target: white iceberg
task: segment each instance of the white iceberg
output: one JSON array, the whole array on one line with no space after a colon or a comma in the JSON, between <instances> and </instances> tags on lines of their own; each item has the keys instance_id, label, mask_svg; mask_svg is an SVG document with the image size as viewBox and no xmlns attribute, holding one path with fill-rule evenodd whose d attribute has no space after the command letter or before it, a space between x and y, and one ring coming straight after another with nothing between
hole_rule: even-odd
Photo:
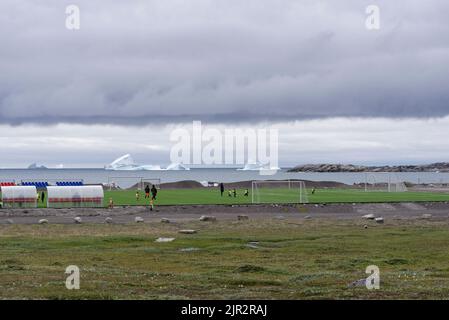
<instances>
[{"instance_id":1,"label":"white iceberg","mask_svg":"<svg viewBox=\"0 0 449 320\"><path fill-rule=\"evenodd\" d=\"M32 163L34 164L31 164L26 168L31 169L49 169L45 166L43 165L39 165L36 163Z\"/></svg>"},{"instance_id":2,"label":"white iceberg","mask_svg":"<svg viewBox=\"0 0 449 320\"><path fill-rule=\"evenodd\" d=\"M167 167L165 170L190 170L190 168L186 167L180 163L173 163L168 166Z\"/></svg>"},{"instance_id":3,"label":"white iceberg","mask_svg":"<svg viewBox=\"0 0 449 320\"><path fill-rule=\"evenodd\" d=\"M236 170L243 171L257 171L268 170L273 171L280 170L280 168L278 167L272 167L267 164L262 164L259 162L248 162L243 168L239 168Z\"/></svg>"},{"instance_id":4,"label":"white iceberg","mask_svg":"<svg viewBox=\"0 0 449 320\"><path fill-rule=\"evenodd\" d=\"M130 154L126 154L118 158L108 165L104 166L106 170L125 170L129 171L148 170L161 170L161 167L157 165L142 165L136 164L134 160Z\"/></svg>"},{"instance_id":5,"label":"white iceberg","mask_svg":"<svg viewBox=\"0 0 449 320\"><path fill-rule=\"evenodd\" d=\"M104 166L106 170L136 170L137 167L139 167L134 161L130 154L126 154L118 158L108 165Z\"/></svg>"},{"instance_id":6,"label":"white iceberg","mask_svg":"<svg viewBox=\"0 0 449 320\"><path fill-rule=\"evenodd\" d=\"M137 171L141 170L150 171L173 170L190 170L187 168L181 164L177 163L171 164L166 168L164 169L159 165L141 165L136 163L130 154L126 154L118 158L108 165L104 166L106 170L118 170Z\"/></svg>"}]
</instances>

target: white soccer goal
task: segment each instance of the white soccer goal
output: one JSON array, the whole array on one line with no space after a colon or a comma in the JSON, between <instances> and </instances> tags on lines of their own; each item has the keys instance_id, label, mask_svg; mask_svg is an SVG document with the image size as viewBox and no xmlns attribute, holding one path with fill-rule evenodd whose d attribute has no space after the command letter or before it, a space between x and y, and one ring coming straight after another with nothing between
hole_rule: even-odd
<instances>
[{"instance_id":1,"label":"white soccer goal","mask_svg":"<svg viewBox=\"0 0 449 320\"><path fill-rule=\"evenodd\" d=\"M274 203L272 204L281 203L308 203L308 198L307 193L306 186L304 181L291 181L293 180L282 181L252 181L252 203Z\"/></svg>"},{"instance_id":2,"label":"white soccer goal","mask_svg":"<svg viewBox=\"0 0 449 320\"><path fill-rule=\"evenodd\" d=\"M119 176L115 177L108 177L108 180L107 187L109 191L114 190L118 190L137 189L141 189L143 177L129 176L125 176L117 177Z\"/></svg>"},{"instance_id":3,"label":"white soccer goal","mask_svg":"<svg viewBox=\"0 0 449 320\"><path fill-rule=\"evenodd\" d=\"M108 177L108 184L107 186L111 192L111 190L129 190L133 189L138 190L144 190L147 185L151 186L155 185L157 189L160 189L161 182L161 178L149 178L129 176L123 176L121 177Z\"/></svg>"},{"instance_id":4,"label":"white soccer goal","mask_svg":"<svg viewBox=\"0 0 449 320\"><path fill-rule=\"evenodd\" d=\"M365 191L368 192L378 191L381 192L407 192L407 187L404 181L400 180L397 174L394 173L384 172L374 173L365 173Z\"/></svg>"},{"instance_id":5,"label":"white soccer goal","mask_svg":"<svg viewBox=\"0 0 449 320\"><path fill-rule=\"evenodd\" d=\"M142 179L141 182L141 187L140 185L141 190L144 190L146 186L149 186L150 188L154 185L157 189L160 189L161 183L161 179L159 178L154 178L150 179Z\"/></svg>"}]
</instances>

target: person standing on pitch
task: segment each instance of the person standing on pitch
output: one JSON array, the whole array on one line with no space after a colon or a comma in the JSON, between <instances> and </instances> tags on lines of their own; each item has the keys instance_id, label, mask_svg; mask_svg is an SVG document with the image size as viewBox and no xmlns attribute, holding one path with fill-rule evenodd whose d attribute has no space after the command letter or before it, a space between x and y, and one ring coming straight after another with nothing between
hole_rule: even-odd
<instances>
[{"instance_id":1,"label":"person standing on pitch","mask_svg":"<svg viewBox=\"0 0 449 320\"><path fill-rule=\"evenodd\" d=\"M146 185L145 190L145 198L149 198L150 196L149 197L150 192L150 188L149 185Z\"/></svg>"},{"instance_id":2,"label":"person standing on pitch","mask_svg":"<svg viewBox=\"0 0 449 320\"><path fill-rule=\"evenodd\" d=\"M42 191L41 196L41 202L44 203L45 199L45 193L46 192Z\"/></svg>"},{"instance_id":3,"label":"person standing on pitch","mask_svg":"<svg viewBox=\"0 0 449 320\"><path fill-rule=\"evenodd\" d=\"M222 183L220 183L220 191L222 197L224 193L224 184Z\"/></svg>"},{"instance_id":4,"label":"person standing on pitch","mask_svg":"<svg viewBox=\"0 0 449 320\"><path fill-rule=\"evenodd\" d=\"M115 208L114 207L114 203L112 197L109 199L109 204L108 208L111 209Z\"/></svg>"},{"instance_id":5,"label":"person standing on pitch","mask_svg":"<svg viewBox=\"0 0 449 320\"><path fill-rule=\"evenodd\" d=\"M151 189L152 196L151 200L156 200L157 193L157 189L154 184Z\"/></svg>"}]
</instances>

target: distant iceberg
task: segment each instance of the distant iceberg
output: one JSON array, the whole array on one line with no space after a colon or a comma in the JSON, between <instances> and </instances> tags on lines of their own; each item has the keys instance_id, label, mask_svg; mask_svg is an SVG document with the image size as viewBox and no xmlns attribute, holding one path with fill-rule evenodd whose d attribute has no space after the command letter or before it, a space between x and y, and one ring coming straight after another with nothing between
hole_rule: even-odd
<instances>
[{"instance_id":1,"label":"distant iceberg","mask_svg":"<svg viewBox=\"0 0 449 320\"><path fill-rule=\"evenodd\" d=\"M129 171L150 170L161 170L161 167L157 165L142 165L136 164L134 160L130 154L126 154L118 158L108 165L104 166L106 170L120 170Z\"/></svg>"},{"instance_id":2,"label":"distant iceberg","mask_svg":"<svg viewBox=\"0 0 449 320\"><path fill-rule=\"evenodd\" d=\"M262 164L259 162L252 162L245 164L246 165L242 168L239 168L236 170L241 171L257 171L268 170L273 171L280 170L280 168L278 167L270 167L270 166L266 164Z\"/></svg>"},{"instance_id":3,"label":"distant iceberg","mask_svg":"<svg viewBox=\"0 0 449 320\"><path fill-rule=\"evenodd\" d=\"M108 165L104 166L106 170L113 170L136 171L150 171L173 170L190 170L181 164L177 163L169 165L168 167L164 169L159 165L144 165L136 164L134 160L130 154L126 154L118 158Z\"/></svg>"},{"instance_id":4,"label":"distant iceberg","mask_svg":"<svg viewBox=\"0 0 449 320\"><path fill-rule=\"evenodd\" d=\"M183 165L179 163L173 163L168 166L167 167L165 170L190 170L190 168L186 167Z\"/></svg>"},{"instance_id":5,"label":"distant iceberg","mask_svg":"<svg viewBox=\"0 0 449 320\"><path fill-rule=\"evenodd\" d=\"M118 158L108 165L104 166L106 170L137 170L138 166L134 161L130 154L126 154Z\"/></svg>"},{"instance_id":6,"label":"distant iceberg","mask_svg":"<svg viewBox=\"0 0 449 320\"><path fill-rule=\"evenodd\" d=\"M28 167L28 169L48 169L48 168L42 165L38 165L37 163L32 163L34 164L30 164Z\"/></svg>"}]
</instances>

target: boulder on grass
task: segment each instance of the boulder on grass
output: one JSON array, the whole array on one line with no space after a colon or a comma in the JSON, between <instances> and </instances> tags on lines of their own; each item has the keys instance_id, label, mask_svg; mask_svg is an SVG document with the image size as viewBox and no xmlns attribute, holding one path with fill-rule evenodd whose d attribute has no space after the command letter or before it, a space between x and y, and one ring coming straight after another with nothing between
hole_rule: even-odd
<instances>
[{"instance_id":1,"label":"boulder on grass","mask_svg":"<svg viewBox=\"0 0 449 320\"><path fill-rule=\"evenodd\" d=\"M374 214L366 214L368 215L364 215L363 218L365 219L374 220L375 218Z\"/></svg>"},{"instance_id":2,"label":"boulder on grass","mask_svg":"<svg viewBox=\"0 0 449 320\"><path fill-rule=\"evenodd\" d=\"M158 238L154 241L157 242L161 243L166 242L171 242L175 240L175 238L165 238L162 237Z\"/></svg>"},{"instance_id":3,"label":"boulder on grass","mask_svg":"<svg viewBox=\"0 0 449 320\"><path fill-rule=\"evenodd\" d=\"M193 234L197 233L197 231L192 229L183 229L178 231L180 232L178 233L185 234Z\"/></svg>"},{"instance_id":4,"label":"boulder on grass","mask_svg":"<svg viewBox=\"0 0 449 320\"><path fill-rule=\"evenodd\" d=\"M37 222L40 224L48 224L48 220L46 219L41 219Z\"/></svg>"},{"instance_id":5,"label":"boulder on grass","mask_svg":"<svg viewBox=\"0 0 449 320\"><path fill-rule=\"evenodd\" d=\"M108 217L105 218L105 223L109 224L113 223L113 222L112 218Z\"/></svg>"},{"instance_id":6,"label":"boulder on grass","mask_svg":"<svg viewBox=\"0 0 449 320\"><path fill-rule=\"evenodd\" d=\"M216 217L212 216L208 216L204 215L202 216L201 216L199 220L202 221L215 221L217 220Z\"/></svg>"},{"instance_id":7,"label":"boulder on grass","mask_svg":"<svg viewBox=\"0 0 449 320\"><path fill-rule=\"evenodd\" d=\"M161 221L161 223L168 223L166 224L170 223L170 220L167 218L162 218Z\"/></svg>"},{"instance_id":8,"label":"boulder on grass","mask_svg":"<svg viewBox=\"0 0 449 320\"><path fill-rule=\"evenodd\" d=\"M143 223L144 221L145 220L141 217L135 217L135 219L134 219L136 223Z\"/></svg>"},{"instance_id":9,"label":"boulder on grass","mask_svg":"<svg viewBox=\"0 0 449 320\"><path fill-rule=\"evenodd\" d=\"M76 224L81 224L82 222L82 221L81 217L76 217L75 216L74 221Z\"/></svg>"},{"instance_id":10,"label":"boulder on grass","mask_svg":"<svg viewBox=\"0 0 449 320\"><path fill-rule=\"evenodd\" d=\"M383 224L384 222L384 218L382 217L377 217L379 218L375 218L375 221L380 224Z\"/></svg>"}]
</instances>

